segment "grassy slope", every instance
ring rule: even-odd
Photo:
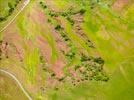
[[[132,77],[134,72],[133,64],[134,60],[134,58],[129,56],[133,56],[134,52],[133,53],[133,48],[134,46],[132,42],[133,40],[133,20],[134,22],[133,15],[134,17],[133,9],[133,5],[127,10],[126,10],[124,15],[119,18],[117,18],[116,13],[112,12],[111,9],[107,8],[107,6],[100,4],[96,12],[97,15],[94,15],[95,10],[93,13],[87,6],[87,11],[84,18],[85,22],[83,25],[83,28],[86,34],[95,44],[97,50],[105,60],[105,66],[109,73],[112,73],[110,81],[106,83],[100,82],[94,82],[94,81],[87,84],[85,83],[82,84],[77,86],[70,89],[67,83],[58,91],[53,90],[49,92],[48,90],[48,95],[47,95],[49,100],[76,100],[74,99],[81,100],[99,100],[129,100],[133,99],[133,85],[134,81]],[[35,42],[35,39],[38,34],[40,34],[47,40],[49,44],[52,49],[52,59],[56,59],[57,55],[58,55],[56,50],[55,45],[54,37],[49,32],[45,32],[37,33],[36,24],[34,27],[34,23],[28,19],[26,15],[24,14],[23,16],[19,16],[18,20],[17,21],[17,25],[19,29],[19,33],[21,34],[24,39],[24,41],[27,41],[27,39],[32,39],[33,42]],[[25,49],[25,63],[26,67],[29,71],[33,71],[29,74],[31,80],[33,80],[35,76],[39,55],[37,48],[35,47],[36,48],[32,50],[30,49]],[[70,24],[70,23],[65,24],[67,25],[66,30],[68,34],[67,35],[74,41],[75,45],[80,46],[86,50],[86,51],[90,52],[90,49],[85,45],[84,40],[83,40],[74,33]],[[57,1],[62,2],[60,6],[59,3],[58,4],[56,0],[53,2],[56,3],[59,8],[59,9],[63,9],[61,8],[66,5],[67,1],[67,0],[64,2],[60,1],[62,0]],[[77,1],[78,4],[81,1]],[[27,11],[31,11],[31,9]],[[103,27],[105,27],[104,31]],[[75,59],[74,62],[72,63],[75,63]],[[128,21],[127,23],[125,22]]]
[[[90,11],[85,14],[85,23],[83,24],[83,28],[87,34],[93,41],[95,43],[98,50],[100,52],[104,59],[105,59],[107,68],[109,68],[111,71],[115,69],[120,62],[126,58],[133,55],[133,53],[132,49],[134,46],[132,43],[133,35],[131,31],[128,28],[130,24],[133,24],[133,20],[132,22],[131,19],[128,20],[123,17],[119,18],[114,15],[117,13],[114,13],[108,8],[103,7],[103,5],[100,5],[100,11],[101,13],[97,15],[95,16],[92,15],[92,11],[91,13]],[[102,30],[102,27],[105,27],[105,30]],[[103,16],[107,18],[105,18],[101,17]],[[96,22],[97,20],[99,23],[99,24]],[[94,16],[95,18],[95,19],[93,18]],[[133,8],[132,6],[131,8]],[[99,13],[99,11],[97,12]],[[133,14],[132,12],[131,14]],[[125,25],[125,29],[124,27]]]
[[[1,80],[0,85],[0,100],[15,100],[13,99],[18,100],[28,100],[26,96],[25,97],[25,93],[24,95],[21,89],[20,91],[20,89],[14,80],[10,79],[9,77],[2,73],[0,73],[0,82]]]
[[[55,91],[51,91],[49,92],[49,96],[50,100],[75,100],[73,99],[82,100],[115,100],[133,100],[134,96],[133,97],[134,90],[133,92],[134,87],[133,85],[134,81],[132,77],[133,77],[134,73],[134,72],[133,68],[134,64],[132,60],[129,60],[129,64],[128,62],[123,63],[120,68],[117,69],[112,76],[111,80],[106,83],[98,82],[93,82],[93,81],[89,83],[84,83],[73,88],[69,89],[62,90],[57,92]]]
[[[133,20],[132,16],[134,15],[133,10],[133,5],[128,8],[130,9],[124,13],[127,13],[124,18],[122,15],[121,19],[116,17],[116,13],[112,12],[112,14],[110,9],[102,5],[101,4],[100,6],[101,14],[97,17],[92,15],[92,11],[91,13],[88,6],[87,10],[88,9],[85,15],[85,23],[83,24],[83,28],[87,34],[87,35],[95,44],[97,48],[97,49],[105,60],[105,64],[106,68],[110,73],[114,73],[111,76],[111,80],[107,83],[106,84],[102,83],[90,82],[92,83],[88,84],[81,85],[73,89],[65,90],[64,90],[60,92],[50,92],[50,98],[53,100],[61,100],[58,98],[61,98],[65,100],[75,100],[73,99],[82,100],[99,100],[127,100],[131,100],[134,98],[133,96],[134,90],[133,92],[134,85],[134,81],[132,78],[134,71],[134,63],[133,53],[134,55],[133,49],[134,45],[132,43],[133,35],[131,31],[133,30]],[[102,30],[102,26],[105,26],[107,30],[103,31]],[[101,17],[103,17],[103,13],[106,18],[106,19]],[[127,27],[129,28],[124,28],[123,24]],[[125,22],[128,21],[128,23]],[[62,95],[59,94],[63,93],[62,94]]]
[[[7,19],[1,22],[0,23],[0,28],[1,30],[4,26],[8,25],[6,24],[10,22],[11,19],[12,21],[12,19],[18,12],[22,6],[22,5],[24,1],[24,0],[19,1],[19,0],[14,1],[16,0],[1,0],[0,3],[0,17],[5,17],[3,18]],[[9,8],[10,9],[8,5],[9,2],[10,4],[14,9],[11,14],[10,16],[9,12]]]

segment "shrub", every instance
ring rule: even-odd
[[[79,12],[80,14],[84,14],[86,11],[86,10],[82,8]]]
[[[0,22],[4,21],[5,20],[7,19],[4,17],[0,17]]]
[[[65,12],[61,12],[61,16],[65,17],[69,15]]]
[[[53,22],[49,19],[47,19],[47,22],[49,23]]]
[[[17,5],[18,4],[13,5],[16,7]]]
[[[82,54],[81,58],[81,62],[88,61],[92,60],[91,59],[91,57],[87,57],[86,55]]]
[[[96,58],[95,57],[94,62],[95,62],[99,64],[104,64],[104,60],[100,57]]]
[[[45,5],[42,7],[45,9],[48,7]]]
[[[39,2],[41,6],[45,9],[47,8],[47,5],[43,4],[42,0],[41,2]]]
[[[23,1],[21,0],[17,0],[15,1],[17,5],[20,1]]]
[[[66,38],[65,37],[65,41],[68,41],[70,39]]]
[[[63,37],[66,37],[66,35],[64,34],[60,35]]]
[[[9,8],[13,8],[12,4],[9,2],[8,1],[8,6]]]
[[[81,66],[79,65],[75,65],[75,70],[79,69]]]
[[[61,25],[58,24],[55,28],[55,30],[59,31],[63,29],[61,26]]]
[[[39,2],[42,6],[43,2],[42,1]]]
[[[66,54],[66,55],[69,59],[73,59],[75,57],[75,53],[71,51]]]
[[[74,25],[74,20],[69,17],[67,17],[67,20],[72,24],[70,25]]]
[[[9,11],[9,15],[11,15],[14,10],[14,8],[10,8]]]

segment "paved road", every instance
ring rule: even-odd
[[[33,100],[32,99],[30,96],[23,87],[19,80],[12,74],[10,72],[0,69],[0,72],[2,72],[13,78],[17,83],[23,92],[27,97],[29,100]]]
[[[15,20],[18,15],[22,12],[25,7],[29,4],[30,0],[26,0],[24,3],[24,5],[18,12],[10,22],[5,26],[3,26],[5,27],[1,29],[0,32],[2,32]]]

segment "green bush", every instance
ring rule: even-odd
[[[95,62],[99,64],[104,64],[104,60],[102,58],[98,57],[99,58],[95,58],[94,61]]]
[[[10,8],[9,11],[9,15],[11,15],[13,13],[14,9],[15,8]]]
[[[0,22],[1,22],[6,20],[6,17],[0,17]]]
[[[72,24],[70,25],[74,25],[75,21],[74,23],[74,20],[69,17],[65,18]]]
[[[55,30],[59,31],[63,29],[61,26],[61,25],[58,24],[55,28]]]
[[[83,14],[87,11],[85,9],[81,9],[79,12],[81,14]]]
[[[8,6],[9,8],[13,8],[12,4],[9,2],[8,1]]]
[[[50,23],[52,22],[51,19],[47,19],[47,22]]]
[[[45,9],[47,8],[47,4],[46,6],[42,1],[38,3]]]

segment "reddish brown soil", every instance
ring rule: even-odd
[[[82,24],[84,20],[83,17],[83,15],[79,14],[77,14],[73,16],[74,22],[75,20],[74,28],[75,32],[81,37],[82,37],[86,38],[85,34],[81,27]]]
[[[39,36],[41,37],[38,37],[37,43],[40,49],[42,54],[43,54],[43,56],[46,60],[46,62],[51,63],[51,49],[47,41],[42,38],[44,37]]]
[[[123,7],[129,3],[129,0],[118,0],[114,3],[113,8],[114,9],[118,11],[120,11]]]
[[[60,58],[59,61],[58,59],[52,67],[52,69],[55,73],[57,78],[62,78],[64,75],[63,69],[65,65],[65,64]]]
[[[63,72],[63,68],[65,65],[66,64],[64,59],[62,53],[58,51],[64,50],[63,51],[67,52],[69,49],[68,47],[62,39],[60,35],[60,33],[57,33],[54,28],[54,27],[47,23],[47,18],[44,13],[37,11],[39,12],[36,12],[37,16],[35,16],[38,18],[38,23],[41,24],[42,24],[42,31],[43,31],[45,35],[46,34],[48,33],[48,29],[50,29],[49,32],[54,38],[56,42],[56,49],[57,49],[59,56],[58,60],[53,64],[51,66],[52,69],[55,73],[57,78],[61,78],[62,77],[64,73]],[[46,59],[49,64],[51,64],[51,54],[52,56],[51,48],[46,40],[44,40],[41,36],[38,38],[39,46],[40,50],[42,51],[43,55]],[[40,20],[38,16],[41,16],[39,17],[43,19]],[[46,25],[46,27],[44,26],[43,25]]]

